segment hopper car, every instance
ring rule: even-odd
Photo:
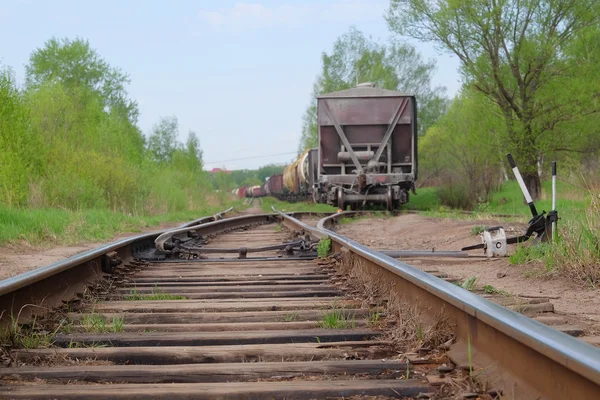
[[[355,209],[370,205],[383,206],[390,211],[409,201],[409,191],[414,193],[417,176],[417,103],[414,95],[378,88],[374,84],[366,83],[353,88],[317,96],[318,147],[304,151],[283,173],[269,177],[262,186],[238,189],[238,196],[243,197],[272,196],[285,201],[311,200],[317,203],[326,203],[342,209],[349,207]]]

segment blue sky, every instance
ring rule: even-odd
[[[146,135],[160,116],[177,115],[179,122],[182,142],[190,129],[198,134],[204,154],[207,168],[224,167],[229,169],[254,168],[268,163],[289,161],[294,155],[226,162],[221,161],[297,151],[300,135],[301,117],[309,101],[313,83],[320,69],[320,53],[331,49],[333,42],[352,25],[377,39],[386,40],[390,37],[383,15],[389,0],[250,0],[246,1],[186,0],[157,1],[127,0],[84,1],[80,0],[0,0],[0,62],[13,68],[20,83],[24,81],[24,67],[32,51],[51,37],[84,37],[111,65],[119,67],[130,75],[129,94],[139,102],[140,114],[139,126]],[[459,89],[458,61],[453,57],[439,54],[431,45],[415,43],[424,56],[439,60],[434,82],[446,86],[451,96]]]

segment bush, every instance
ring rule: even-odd
[[[442,186],[437,190],[437,194],[442,204],[455,209],[474,210],[476,203],[476,195],[467,185],[450,183]]]

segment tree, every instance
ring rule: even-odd
[[[201,150],[199,140],[195,132],[190,130],[188,133],[188,137],[186,143],[186,152],[187,158],[190,163],[190,170],[195,171],[201,171],[203,167],[203,151]]]
[[[428,132],[423,139],[419,141],[419,149],[421,176],[421,185],[439,186],[441,201],[450,206],[460,208],[472,208],[479,202],[487,202],[492,192],[496,190],[502,181],[502,171],[501,166],[503,160],[498,141],[503,128],[502,119],[490,112],[494,105],[479,92],[464,90],[450,103],[448,111]]]
[[[513,153],[520,165],[525,182],[533,198],[538,198],[541,192],[541,183],[537,169],[545,154],[554,151],[582,151],[582,141],[569,129],[560,129],[583,115],[598,112],[597,102],[588,100],[599,93],[592,82],[579,93],[572,90],[572,84],[582,78],[577,76],[578,60],[569,54],[574,39],[598,23],[599,2],[592,0],[490,0],[468,1],[442,0],[392,0],[386,18],[391,30],[399,34],[435,43],[441,48],[455,54],[460,59],[466,84],[482,93],[494,102],[506,125],[505,150]]]
[[[0,66],[0,204],[5,204],[11,206],[21,205],[26,201],[28,178],[37,157],[38,145],[28,131],[29,119],[29,110],[17,88],[12,70]]]
[[[148,150],[152,159],[156,162],[161,163],[167,163],[172,160],[173,154],[178,147],[177,135],[179,130],[177,117],[173,116],[161,118],[158,123],[154,125],[148,140]]]
[[[362,82],[372,82],[382,88],[416,94],[419,106],[419,133],[424,134],[428,128],[444,113],[447,101],[444,96],[445,88],[432,86],[431,78],[435,68],[434,60],[424,61],[419,53],[411,45],[396,40],[386,44],[379,44],[352,26],[349,31],[337,39],[330,54],[323,52],[321,57],[322,61],[322,69],[313,87],[311,102],[303,117],[300,151],[317,145],[317,120],[316,97],[321,94],[351,88]]]
[[[31,89],[39,88],[45,83],[58,81],[67,89],[81,93],[88,92],[101,98],[104,106],[124,116],[133,124],[137,123],[138,113],[137,103],[129,99],[125,87],[130,81],[128,76],[119,69],[112,67],[98,54],[96,50],[91,48],[88,41],[80,38],[73,40],[52,38],[46,42],[43,48],[36,49],[30,56],[29,63],[26,67],[26,79],[27,87]]]

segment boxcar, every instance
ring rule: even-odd
[[[278,198],[282,195],[283,191],[283,174],[277,174],[270,177],[267,183],[268,190],[270,195],[271,195]]]
[[[335,205],[343,209],[348,205],[354,207],[368,203],[383,204],[390,210],[409,200],[409,190],[414,190],[414,185],[417,178],[417,106],[415,97],[410,94],[377,88],[372,84],[368,83],[349,89],[317,96],[318,109],[317,115],[319,142],[317,201]]]

